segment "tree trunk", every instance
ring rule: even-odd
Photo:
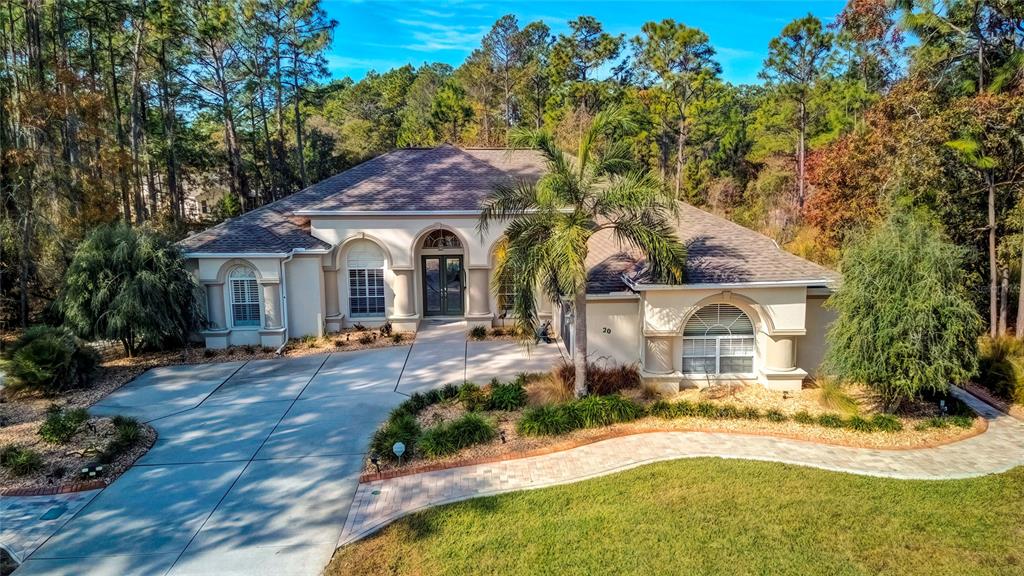
[[[995,204],[995,187],[991,172],[987,171],[985,176],[988,189],[988,241],[989,263],[990,329],[990,336],[994,338],[997,336],[998,322],[998,274],[996,252],[996,227]]]
[[[999,320],[998,333],[1000,337],[1006,336],[1007,330],[1008,303],[1009,281],[1009,273],[1007,268],[1003,267],[1001,271],[1000,299],[999,310]]]
[[[111,88],[112,103],[114,111],[115,131],[119,150],[123,157],[125,151],[125,139],[121,114],[119,87],[115,67],[115,56],[112,41],[112,34],[108,33],[107,38],[107,48],[109,64],[109,73]],[[117,170],[119,183],[121,191],[122,209],[125,223],[130,225],[132,214],[128,178],[123,166],[119,162]],[[108,12],[105,17],[110,21],[110,16]]]
[[[1024,338],[1024,247],[1022,247],[1021,258],[1021,268],[1017,315],[1016,317],[1015,334],[1016,338]]]
[[[175,221],[180,221],[183,217],[183,200],[178,184],[178,172],[176,150],[176,119],[174,106],[170,89],[169,69],[166,57],[166,42],[161,40],[159,57],[161,70],[160,91],[160,100],[165,132],[165,141],[167,149],[166,167],[168,192],[172,209],[171,213]]]
[[[798,147],[798,208],[802,210],[805,199],[805,148],[806,126],[806,104],[800,101],[800,123]]]
[[[587,364],[587,330],[586,287],[585,283],[574,297],[574,328],[573,343],[574,347],[573,356],[575,373],[574,388],[574,393],[577,398],[581,398],[587,394],[586,380]]]

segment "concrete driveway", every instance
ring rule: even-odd
[[[523,370],[546,370],[561,356],[558,345],[541,346],[528,355],[512,342],[465,343],[465,325],[425,325],[412,346],[281,359],[158,368],[148,371],[92,408],[94,414],[129,414],[152,424],[160,433],[156,445],[116,482],[102,491],[38,548],[15,573],[19,576],[39,574],[168,575],[315,575],[328,563],[342,530],[370,436],[389,411],[412,392],[471,376],[480,383],[492,376],[509,377]]]

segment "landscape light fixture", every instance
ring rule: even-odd
[[[376,467],[377,475],[380,476],[381,472],[379,461],[379,455],[375,452],[370,454],[370,459],[371,463]]]

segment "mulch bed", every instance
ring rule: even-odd
[[[914,430],[917,423],[933,415],[929,406],[910,406],[907,414],[900,414],[904,429],[898,432],[867,432],[830,428],[814,424],[800,424],[794,421],[772,422],[766,420],[718,419],[683,417],[669,420],[651,417],[601,428],[582,429],[558,436],[520,436],[515,428],[524,411],[491,411],[483,414],[493,419],[505,438],[467,448],[449,457],[429,459],[414,454],[400,465],[389,462],[381,462],[381,475],[377,474],[376,467],[366,460],[361,478],[362,482],[435,470],[543,455],[621,436],[653,432],[676,431],[720,432],[774,437],[848,447],[899,450],[933,447],[962,440],[984,432],[988,426],[983,418],[975,418],[972,428],[937,428]],[[774,408],[789,416],[802,410],[814,415],[839,412],[821,404],[818,389],[809,388],[787,395],[758,386],[746,386],[727,390],[686,390],[666,400],[706,401],[743,407],[752,406],[764,411]],[[466,412],[457,401],[427,407],[416,418],[424,428],[453,420]],[[874,398],[866,389],[854,387],[847,392],[856,401],[862,415],[868,417],[877,410]],[[652,398],[639,389],[623,390],[623,395],[643,404],[651,403]]]

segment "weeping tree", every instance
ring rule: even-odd
[[[875,231],[855,241],[846,249],[842,262],[843,282],[825,305],[838,313],[828,333],[829,348],[823,366],[825,371],[844,381],[864,383],[876,390],[890,410],[896,410],[903,401],[917,397],[926,392],[946,392],[950,383],[964,382],[977,370],[977,338],[983,325],[962,281],[967,251],[948,241],[936,223],[924,214],[898,211]]]
[[[477,228],[483,233],[494,222],[506,223],[505,233],[496,253],[496,266],[491,289],[498,293],[502,287],[510,287],[513,295],[512,310],[520,334],[533,335],[538,327],[537,296],[555,300],[571,298],[574,308],[574,340],[575,392],[578,397],[586,393],[587,336],[586,305],[588,240],[597,233],[607,231],[621,243],[645,255],[647,275],[664,282],[681,282],[685,263],[685,251],[676,234],[677,202],[660,180],[647,171],[636,169],[630,157],[630,148],[624,136],[635,128],[621,109],[613,108],[597,113],[582,135],[574,156],[561,150],[548,129],[519,129],[510,133],[510,145],[515,148],[535,148],[543,157],[548,171],[536,182],[522,180],[497,186],[485,201]]]
[[[95,229],[78,248],[66,275],[59,305],[66,325],[83,338],[119,340],[130,357],[144,347],[155,347],[184,342],[190,332],[198,328],[204,320],[200,303],[202,292],[195,279],[186,269],[184,260],[177,247],[155,232],[119,223]]]

